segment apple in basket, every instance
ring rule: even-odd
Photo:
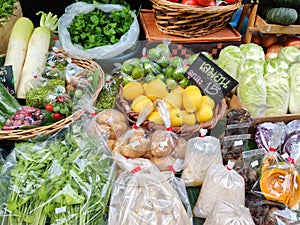
[[[216,1],[214,0],[197,0],[197,3],[198,5],[206,7],[207,6],[216,6]]]

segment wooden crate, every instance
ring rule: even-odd
[[[219,31],[211,34],[205,35],[200,37],[192,38],[181,37],[173,35],[165,34],[158,30],[155,22],[154,11],[150,10],[142,9],[140,13],[140,18],[141,24],[143,28],[146,40],[151,41],[155,41],[160,42],[164,39],[169,39],[172,43],[184,45],[182,46],[196,53],[202,51],[206,51],[212,54],[214,58],[217,58],[220,52],[225,46],[232,45],[241,45],[241,34],[228,24],[228,25]]]

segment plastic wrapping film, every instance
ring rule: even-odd
[[[42,138],[38,137],[30,141],[17,143],[1,169],[0,180],[0,187],[7,191],[1,197],[0,220],[0,224],[10,225],[23,224],[51,224],[55,225],[62,224],[105,224],[107,219],[108,211],[107,207],[113,182],[116,175],[116,168],[115,163],[109,151],[104,143],[100,140],[90,136],[83,128],[87,118],[77,121],[54,134],[46,138]]]
[[[213,211],[213,207],[218,200],[230,200],[235,201],[243,205],[245,204],[245,183],[243,178],[234,170],[227,167],[222,164],[217,164],[210,166],[205,177],[203,184],[196,203],[193,209],[194,215],[201,218],[207,218],[209,214]]]
[[[122,169],[123,172],[117,178],[113,186],[110,203],[110,208],[109,212],[108,225],[129,225],[155,225],[159,224],[170,225],[192,224],[189,216],[178,194],[166,178],[150,160],[141,158],[131,159],[127,159],[119,154],[117,156],[118,164]]]
[[[70,35],[68,31],[68,28],[72,22],[75,16],[81,13],[88,13],[92,11],[96,8],[100,9],[104,12],[111,12],[115,10],[120,10],[125,6],[114,4],[101,4],[97,5],[93,4],[89,4],[84,2],[77,2],[72,4],[67,7],[64,14],[60,17],[58,26],[59,38],[63,49],[71,56],[75,58],[88,59],[109,59],[119,55],[134,45],[138,39],[139,35],[139,24],[136,16],[132,11],[131,14],[134,19],[133,23],[131,25],[129,30],[121,37],[119,42],[115,44],[103,46],[96,47],[91,49],[84,50],[82,46],[76,45],[71,42]]]
[[[201,186],[207,173],[208,168],[212,165],[217,164],[222,164],[222,158],[219,139],[211,136],[207,136],[203,137],[196,137],[189,140],[187,146],[187,150],[184,162],[184,168],[182,172],[181,179],[185,182],[186,186]]]

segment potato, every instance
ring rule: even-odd
[[[173,151],[174,149],[175,143],[172,136],[171,136],[169,132],[167,132],[164,130],[156,130],[151,136],[151,144],[150,149],[153,156],[158,157],[162,157],[170,155]]]
[[[168,156],[164,157],[151,157],[151,159],[150,160],[157,166],[160,171],[168,171],[171,170],[167,167],[172,166],[173,166],[175,162],[175,158],[171,156]]]
[[[174,157],[177,158],[184,159],[185,157],[185,156],[187,149],[187,141],[181,138],[178,138],[176,141],[176,146],[174,152]]]
[[[127,119],[124,114],[117,110],[113,109],[107,109],[102,111],[97,114],[97,122],[101,124],[106,123],[110,124],[114,123],[125,122],[123,123],[128,123]]]

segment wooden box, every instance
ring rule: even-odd
[[[141,24],[143,28],[146,40],[151,41],[155,41],[159,42],[165,39],[169,39],[172,43],[179,44],[188,49],[196,53],[203,51],[208,52],[212,54],[214,58],[217,58],[221,50],[225,47],[229,45],[237,45],[237,46],[241,44],[241,34],[231,26],[229,24],[225,27],[219,31],[214,33],[195,38],[189,38],[172,35],[165,34],[158,30],[155,21],[154,14],[153,10],[142,9],[140,13],[140,18]]]

